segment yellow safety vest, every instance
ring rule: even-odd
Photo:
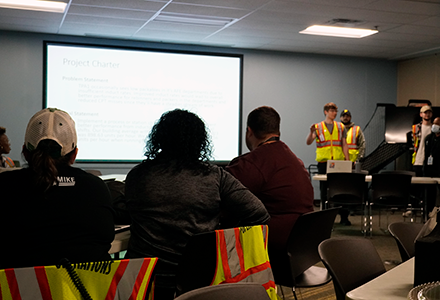
[[[78,285],[82,284],[91,299],[130,299],[143,300],[147,293],[151,276],[158,258],[139,258],[135,259],[128,259],[109,261],[81,263],[72,264],[74,275],[70,274],[63,266],[41,266],[25,268],[8,269],[0,270],[0,287],[1,291],[0,298],[6,300],[11,299],[15,300],[22,299],[49,300],[83,299],[78,289]],[[151,299],[153,287],[151,288],[147,299]],[[72,281],[76,281],[77,285]]]
[[[272,300],[276,300],[280,299],[276,293],[275,284],[267,250],[268,225],[256,225],[258,226],[243,227],[221,230],[216,230],[217,252],[217,265],[215,274],[211,285],[215,285],[224,283],[247,282],[256,282],[261,283]]]
[[[331,135],[324,121],[315,124],[316,132],[316,143],[317,147],[316,152],[316,162],[325,162],[328,160],[345,160],[345,156],[342,149],[342,143],[341,141],[344,129],[345,128],[343,124],[339,122],[334,122],[332,134]]]
[[[420,141],[418,137],[418,132],[417,128],[418,128],[417,124],[416,124],[412,126],[412,131],[414,151],[412,155],[412,164],[416,163],[415,162],[416,157]]]
[[[355,163],[359,154],[359,148],[357,144],[357,140],[359,133],[360,127],[355,125],[348,130],[346,139],[347,143],[350,160]]]
[[[3,156],[5,160],[4,159],[5,163],[5,167],[9,168],[13,168],[15,167],[15,163],[14,162],[11,158]]]

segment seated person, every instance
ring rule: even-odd
[[[6,134],[6,128],[2,127],[0,127],[0,168],[14,168],[15,164],[12,159],[4,155],[4,154],[8,154],[11,150],[10,143],[8,138]]]
[[[232,160],[226,169],[262,201],[271,217],[269,222],[268,249],[270,260],[276,283],[281,282],[290,277],[289,260],[287,253],[287,241],[296,221],[302,214],[313,211],[313,190],[308,173],[303,163],[280,138],[280,116],[274,108],[266,106],[255,108],[248,116],[246,134],[246,144],[250,151]]]
[[[60,264],[60,260],[67,258],[72,263],[110,260],[109,250],[114,237],[114,224],[109,192],[104,182],[99,178],[71,166],[74,162],[77,154],[77,136],[74,122],[66,112],[53,108],[46,108],[35,114],[28,123],[22,153],[30,166],[17,171],[0,173],[0,188],[2,192],[1,204],[2,214],[0,223],[3,245],[0,250],[0,269]]]
[[[195,234],[219,229],[220,216],[224,212],[238,221],[239,226],[263,224],[269,220],[269,215],[261,201],[257,198],[236,179],[223,169],[208,163],[211,151],[208,135],[203,121],[196,114],[183,110],[176,109],[163,114],[160,119],[153,127],[146,145],[146,159],[130,171],[126,179],[126,195],[127,207],[132,217],[131,234],[126,258],[149,257],[159,257],[155,270],[155,299],[173,299],[175,291],[175,276],[180,257],[190,237]]]

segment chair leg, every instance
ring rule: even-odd
[[[368,213],[367,208],[367,206],[364,206],[364,208],[361,221],[361,230],[364,235],[364,237],[366,237],[368,229],[367,220]]]
[[[283,300],[284,298],[285,300],[285,296],[281,285],[278,285],[279,288],[281,292]]]
[[[372,238],[373,232],[373,223],[372,219],[373,220],[372,210],[372,206],[370,203],[369,208],[369,216],[368,214],[369,220],[369,228],[370,238]]]
[[[378,217],[379,221],[378,219],[379,229],[383,228],[381,226],[381,211],[379,208],[378,213]]]
[[[294,297],[295,300],[299,300],[297,298],[296,292],[296,288],[294,287],[296,286],[292,287],[292,289]]]

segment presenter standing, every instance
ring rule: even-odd
[[[425,145],[425,138],[431,133],[432,121],[432,117],[433,115],[431,106],[425,105],[420,108],[420,116],[423,120],[421,122],[412,126],[412,139],[414,150],[412,157],[413,170],[416,174],[416,176],[421,177],[423,176],[423,166],[425,158],[425,153],[424,149]]]
[[[338,112],[338,108],[335,103],[331,102],[325,104],[323,109],[325,117],[325,119],[319,123],[313,124],[310,127],[309,133],[306,139],[306,144],[311,145],[316,139],[316,160],[318,163],[318,170],[319,174],[326,174],[327,164],[327,160],[349,160],[349,154],[346,139],[346,130],[344,124],[335,121]],[[327,181],[320,181],[320,187],[321,201],[323,202],[327,200]],[[347,225],[352,225],[348,219],[348,211],[341,214],[341,223]]]
[[[350,160],[353,162],[359,161],[364,155],[366,146],[365,139],[364,135],[360,127],[356,125],[351,121],[352,117],[350,112],[348,109],[344,109],[341,113],[340,118],[341,122],[345,125],[347,133],[347,138],[346,138]]]

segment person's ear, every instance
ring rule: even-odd
[[[71,155],[69,163],[72,165],[75,161],[77,156],[78,150],[78,148],[77,148],[73,151],[75,152]]]
[[[29,152],[24,144],[22,147],[22,153],[24,156],[27,162],[28,160],[29,162],[28,156],[29,158]]]

